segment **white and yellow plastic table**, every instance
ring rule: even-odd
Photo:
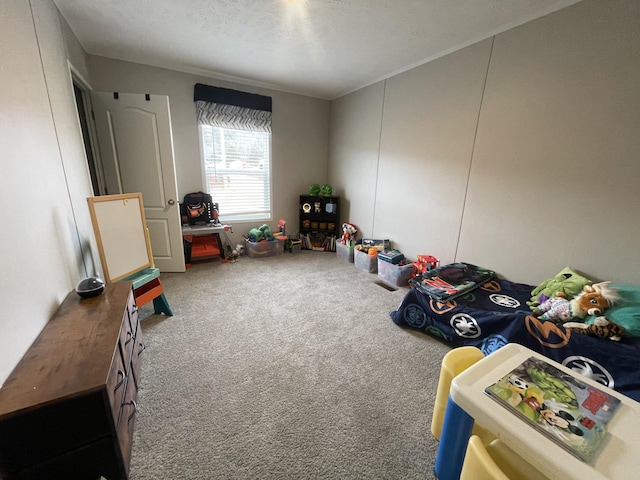
[[[479,423],[551,480],[587,479],[592,480],[628,480],[640,478],[640,403],[575,372],[554,361],[518,344],[508,344],[473,365],[453,379],[434,472],[439,480],[455,480],[459,477],[466,447],[474,421]],[[508,411],[483,392],[486,387],[496,382],[531,356],[541,358],[560,369],[578,377],[582,381],[606,391],[621,400],[622,404],[607,425],[611,436],[592,464],[583,462]]]

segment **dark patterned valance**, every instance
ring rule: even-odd
[[[253,131],[271,131],[271,97],[248,93],[200,84],[195,84],[194,99],[196,106],[198,124]]]
[[[216,103],[230,105],[257,110],[272,112],[272,101],[271,97],[243,92],[235,90],[210,86],[202,84],[196,84],[194,90],[194,101],[205,101],[211,103]]]
[[[196,104],[197,120],[199,125],[207,125],[240,130],[271,132],[271,112],[257,110],[230,105],[197,101]]]

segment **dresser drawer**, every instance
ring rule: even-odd
[[[119,342],[121,347],[123,358],[124,363],[127,368],[130,363],[131,356],[135,342],[135,329],[131,325],[129,312],[126,311],[122,322],[122,326],[119,337]]]
[[[117,428],[117,434],[121,452],[124,460],[124,464],[128,467],[130,461],[133,437],[133,432],[137,411],[137,405],[136,401],[137,395],[137,389],[132,376],[129,376],[127,383],[127,389],[125,397],[121,407],[119,420]]]
[[[113,441],[109,436],[97,441],[30,467],[11,476],[10,480],[29,480],[52,479],[77,480],[94,480],[102,477],[111,480],[116,480],[121,478],[119,462]]]
[[[102,392],[95,392],[91,394],[44,406],[32,411],[27,411],[3,420],[0,424],[0,478],[12,478],[11,474],[41,462],[45,459],[61,455],[109,435],[112,429],[111,413],[105,411],[105,400]]]
[[[123,361],[123,354],[121,350],[122,346],[120,342],[116,345],[116,349],[106,385],[106,389],[113,418],[114,424],[117,424],[121,406],[123,402],[126,388],[126,383],[129,372]]]

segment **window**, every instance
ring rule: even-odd
[[[196,84],[194,90],[194,98],[199,129],[205,189],[219,205],[220,218],[226,222],[248,220],[271,220],[271,154],[271,123],[272,103],[269,97],[200,84]]]
[[[226,222],[245,220],[267,220],[271,218],[270,140],[270,132],[241,130],[208,125],[200,125],[201,150],[202,154],[206,190],[219,205],[221,218]]]

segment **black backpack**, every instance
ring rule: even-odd
[[[185,195],[181,207],[181,211],[182,223],[186,225],[207,224],[211,223],[215,224],[219,224],[218,215],[218,203],[213,203],[211,195],[203,192],[196,192]]]

